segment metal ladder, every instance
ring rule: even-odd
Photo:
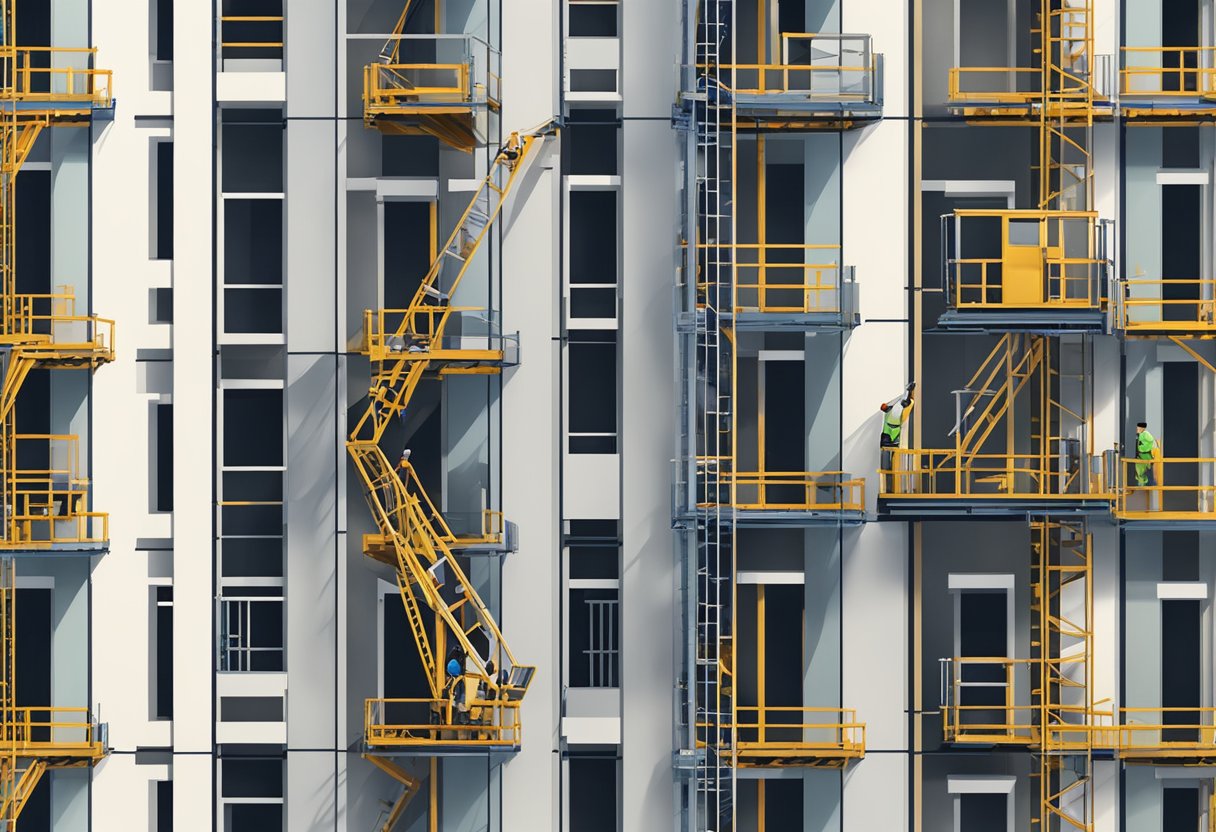
[[[707,514],[696,523],[696,648],[695,709],[698,739],[706,752],[697,758],[695,776],[695,828],[701,832],[731,832],[735,825],[735,770],[732,764],[735,741],[735,722],[733,625],[735,525],[733,473],[735,420],[733,390],[735,356],[733,327],[734,291],[734,220],[733,216],[735,124],[729,81],[721,67],[724,51],[729,65],[733,63],[734,0],[703,0],[697,25],[696,61],[706,69],[697,82],[704,87],[705,101],[696,103],[696,142],[697,239],[692,241],[698,254],[696,280],[705,286],[705,316],[699,316],[695,340],[695,359],[700,380],[698,466],[697,501],[707,505]],[[730,489],[729,499],[723,499],[723,489]]]

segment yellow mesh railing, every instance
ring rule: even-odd
[[[1121,755],[1136,758],[1161,758],[1165,760],[1178,757],[1216,757],[1216,707],[1161,707],[1157,708],[1123,708],[1119,709],[1118,748]]]
[[[19,756],[30,755],[56,756],[96,760],[104,756],[106,748],[100,727],[87,708],[61,707],[17,707],[7,712],[0,726],[0,753],[14,753]]]
[[[706,732],[713,731],[734,732],[734,745],[730,753],[732,759],[738,766],[789,765],[845,764],[848,760],[864,758],[866,745],[866,725],[858,720],[854,708],[767,706],[736,706],[736,722],[715,723],[697,722],[699,748],[706,747]]]

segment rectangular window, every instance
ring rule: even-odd
[[[617,37],[618,3],[571,2],[569,6],[569,16],[568,37]]]
[[[570,545],[567,550],[568,599],[567,662],[569,669],[568,684],[572,687],[611,688],[619,686],[620,632],[619,620],[620,604],[620,547],[614,543],[605,545]]]
[[[600,190],[588,191],[576,190],[570,192],[570,284],[615,284],[617,280],[617,192],[612,190]]]
[[[222,123],[222,192],[227,194],[238,193],[283,193],[283,151],[284,121],[282,111],[275,109],[222,109],[221,113]]]
[[[169,324],[173,323],[173,288],[155,288],[153,292],[153,323]]]
[[[223,389],[223,453],[222,464],[226,467],[259,467],[283,465],[283,391],[277,388],[255,389]]]
[[[173,142],[166,140],[154,141],[156,185],[155,190],[155,252],[154,259],[173,259],[173,224],[174,210],[173,199],[174,189],[173,166]]]
[[[158,586],[154,588],[155,598],[155,715],[157,719],[173,719],[173,590],[171,586]]]
[[[155,821],[154,832],[173,832],[173,789],[171,780],[166,781],[156,781],[155,788]]]
[[[227,586],[222,589],[220,628],[220,670],[231,672],[274,672],[284,670],[284,607],[281,587],[245,586]]]
[[[220,697],[220,720],[226,722],[281,722],[284,717],[284,701],[282,697],[267,697],[242,696],[238,697]]]
[[[174,0],[155,0],[156,19],[155,56],[158,61],[173,61],[173,12]]]
[[[570,453],[615,453],[617,448],[617,351],[614,332],[594,332],[599,341],[574,341],[573,336],[568,348],[568,425]]]
[[[570,817],[570,828],[580,832],[616,832],[618,808],[618,761],[614,758],[573,757],[569,761]]]
[[[570,92],[590,92],[615,93],[617,89],[617,69],[570,69]]]
[[[161,512],[168,512],[173,510],[173,475],[174,471],[173,448],[173,404],[156,404],[156,511]]]

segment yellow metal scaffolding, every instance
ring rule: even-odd
[[[16,178],[44,128],[89,125],[95,110],[112,107],[110,72],[93,68],[95,50],[84,48],[17,47],[0,34],[0,363],[4,378],[0,401],[0,494],[6,513],[0,533],[0,820],[13,830],[24,806],[47,769],[93,765],[107,753],[104,733],[86,708],[31,707],[17,702],[16,671],[16,555],[61,550],[100,553],[108,542],[107,515],[90,510],[89,484],[79,463],[76,436],[16,433],[16,416],[22,385],[34,369],[91,371],[114,359],[114,323],[77,310],[74,292],[66,286],[51,294],[22,294],[17,291],[16,258]],[[15,11],[10,3],[0,4],[0,25],[9,36],[15,31]]]
[[[346,446],[361,480],[378,531],[363,540],[366,554],[395,568],[399,593],[428,682],[431,697],[414,699],[368,698],[365,707],[365,756],[404,787],[383,829],[390,830],[420,786],[416,778],[387,757],[404,752],[433,753],[442,750],[514,750],[521,744],[519,706],[537,669],[517,661],[490,611],[470,581],[457,556],[465,546],[502,541],[502,517],[497,511],[485,511],[480,535],[456,536],[428,495],[406,455],[396,463],[379,447],[389,423],[406,410],[420,382],[426,377],[441,378],[456,373],[499,374],[504,357],[502,342],[473,350],[444,338],[453,314],[468,310],[450,303],[530,158],[557,127],[552,121],[530,131],[512,134],[494,157],[489,170],[405,309],[368,311],[365,315],[365,341],[361,351],[370,358],[371,376],[367,408],[351,433]],[[444,657],[448,646],[458,648],[463,658],[459,674],[448,680]]]

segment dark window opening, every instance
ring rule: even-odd
[[[230,467],[261,466],[283,466],[283,391],[279,389],[227,389],[223,391],[224,420],[223,465]]]
[[[617,280],[617,192],[610,191],[572,191],[569,196],[570,212],[570,284],[615,284]]]
[[[173,259],[173,223],[174,213],[173,196],[174,192],[173,179],[173,141],[156,141],[155,145],[156,153],[156,204],[155,208],[156,238],[155,259]]]
[[[573,3],[569,3],[569,14],[568,37],[616,37],[618,33],[618,5],[614,3]]]
[[[156,781],[156,824],[154,832],[173,832],[173,788],[172,781]]]
[[[156,667],[155,714],[157,719],[173,719],[173,591],[171,586],[157,586],[155,590],[155,607]]]
[[[173,404],[156,404],[156,510],[160,512],[173,511],[173,481],[174,469],[173,446]]]
[[[617,69],[570,69],[570,92],[603,92],[612,93],[617,91]]]
[[[611,758],[588,758],[576,757],[569,760],[570,818],[571,828],[580,832],[616,832],[618,809],[618,760]]]

